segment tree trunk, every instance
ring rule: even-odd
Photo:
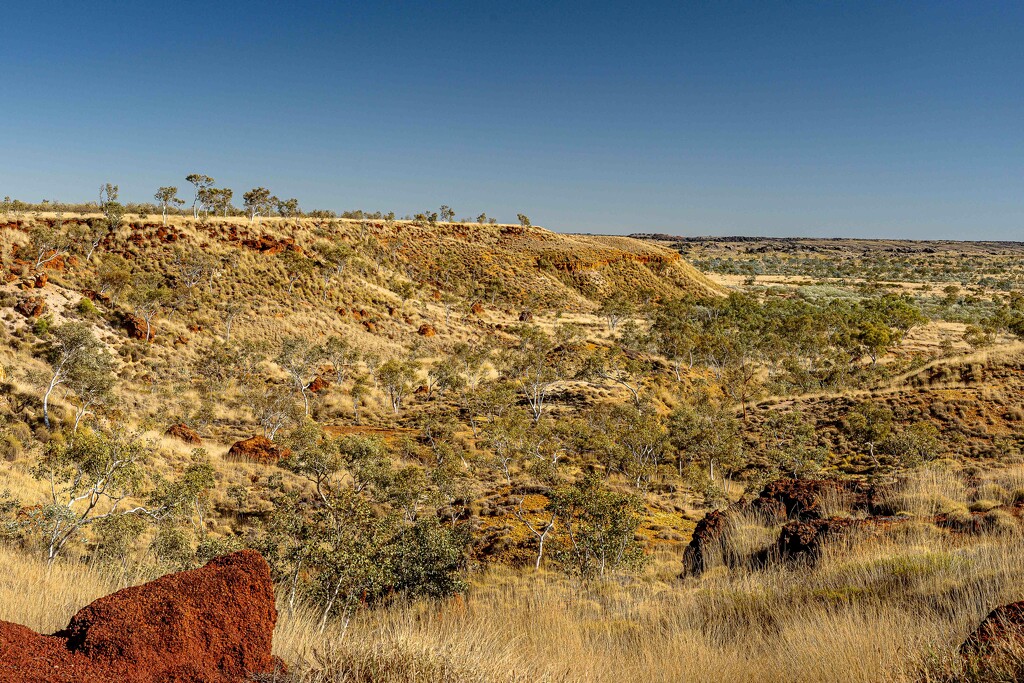
[[[44,395],[43,402],[43,409],[44,423],[47,429],[51,427],[48,412],[49,398],[52,392],[57,385],[60,384],[60,367],[53,376]]]

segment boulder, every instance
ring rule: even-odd
[[[199,569],[167,575],[147,584],[118,591],[96,601],[76,614],[65,629],[47,637],[15,624],[0,621],[0,683],[77,683],[91,681],[122,681],[126,683],[235,683],[283,671],[282,664],[271,655],[272,636],[277,616],[273,586],[268,565],[256,551],[246,550],[217,558]]]
[[[258,435],[247,439],[239,441],[232,445],[227,454],[229,459],[250,461],[265,464],[275,464],[280,460],[291,455],[291,450],[280,446],[264,436]]]
[[[436,335],[436,330],[433,325],[427,323],[423,323],[419,328],[417,333],[421,336],[428,337],[432,337]]]
[[[123,320],[123,326],[130,338],[141,340],[147,340],[147,329],[148,331],[150,340],[155,335],[155,328],[148,327],[146,321],[142,318],[133,314],[125,314]]]
[[[27,318],[38,318],[43,315],[46,309],[46,303],[43,297],[31,297],[20,300],[15,306],[15,310]]]
[[[484,314],[485,310],[481,302],[475,302],[471,307],[471,311],[474,315],[481,316]]]
[[[202,441],[198,433],[187,425],[180,423],[171,426],[166,432],[166,434],[188,444],[197,445],[201,445]]]
[[[38,289],[45,287],[48,281],[48,276],[46,272],[37,274],[33,283],[33,287]]]
[[[313,393],[319,393],[329,388],[330,384],[329,380],[326,379],[321,376],[316,376],[306,387],[306,389]]]

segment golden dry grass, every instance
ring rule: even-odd
[[[951,657],[956,646],[992,606],[1020,597],[1021,552],[1001,539],[985,539],[966,547],[937,537],[934,528],[911,529],[903,539],[866,544],[850,552],[834,552],[816,568],[729,572],[722,570],[680,585],[653,577],[631,584],[611,584],[583,591],[552,574],[489,576],[460,601],[400,605],[358,616],[344,637],[308,638],[309,628],[284,618],[278,648],[285,657],[308,662],[320,673],[309,673],[309,680],[398,681],[864,681],[919,680],[926,668]]]
[[[303,681],[402,682],[621,681],[890,681],[969,680],[955,654],[957,646],[991,608],[1024,598],[1024,537],[1018,524],[975,535],[946,532],[922,518],[909,517],[881,533],[865,533],[831,545],[816,566],[771,566],[762,570],[716,564],[700,578],[678,579],[679,554],[661,550],[641,577],[582,586],[556,573],[497,569],[475,576],[467,594],[445,601],[396,602],[383,608],[359,612],[345,631],[335,623],[320,635],[315,610],[302,606],[292,616],[282,607],[274,647]],[[73,612],[91,600],[141,576],[115,579],[86,564],[58,564],[48,572],[42,561],[11,550],[0,550],[0,617],[46,632],[62,627]],[[962,507],[986,485],[1020,482],[1024,469],[996,470],[975,489],[947,470],[922,470],[906,482],[897,495],[910,502],[944,498]],[[739,521],[732,552],[738,557],[763,545],[772,535],[751,519]],[[916,509],[928,515],[935,508],[922,502]]]

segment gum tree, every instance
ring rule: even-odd
[[[215,181],[213,178],[203,174],[194,173],[186,176],[186,181],[193,185],[194,189],[194,197],[192,205],[193,215],[193,219],[198,219],[200,204],[202,197],[205,196],[206,191],[213,187]]]
[[[158,203],[162,211],[163,225],[167,226],[167,220],[168,208],[172,206],[178,207],[184,204],[184,200],[177,198],[178,188],[173,186],[167,186],[165,187],[160,187],[154,195],[154,198]]]
[[[47,483],[48,499],[35,515],[35,521],[43,535],[48,563],[52,563],[70,541],[77,537],[83,529],[101,520],[123,515],[153,512],[141,505],[127,510],[120,507],[126,499],[140,492],[143,480],[140,464],[146,452],[144,445],[130,434],[122,431],[87,431],[79,434],[71,441],[51,440],[31,472],[34,477]]]
[[[271,209],[272,205],[270,192],[267,188],[259,187],[250,190],[243,194],[243,203],[247,215],[251,226],[256,218],[267,213]]]
[[[51,344],[46,352],[46,358],[53,371],[43,396],[43,409],[44,423],[48,429],[51,425],[49,415],[49,403],[52,392],[59,386],[73,380],[81,379],[84,373],[100,369],[96,364],[96,358],[102,351],[103,347],[92,331],[91,327],[84,323],[67,323],[53,330]]]

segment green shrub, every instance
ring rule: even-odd
[[[21,441],[11,433],[5,433],[0,436],[0,458],[8,462],[14,461],[23,448]]]
[[[76,306],[78,313],[86,317],[93,317],[98,316],[99,312],[94,303],[89,298],[83,297]]]

